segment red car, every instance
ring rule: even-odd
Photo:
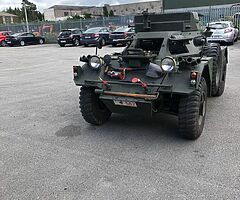
[[[1,31],[0,34],[0,46],[6,46],[7,45],[6,41],[6,37],[12,34],[11,33],[10,31]]]

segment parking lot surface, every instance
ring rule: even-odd
[[[95,48],[71,47],[61,48],[56,45],[33,46],[9,48],[0,48],[0,176],[0,200],[19,199],[57,199],[96,200],[173,199],[240,199],[240,111],[240,56],[240,43],[229,47],[229,61],[225,94],[221,98],[208,98],[208,111],[203,134],[197,141],[187,141],[178,136],[176,117],[161,114],[151,119],[140,117],[132,117],[125,115],[113,115],[109,122],[102,126],[98,127],[87,124],[80,115],[78,102],[79,88],[75,86],[72,80],[72,65],[77,65],[79,56],[85,54],[94,54]],[[99,51],[101,55],[115,51],[121,51],[122,48],[105,47]]]

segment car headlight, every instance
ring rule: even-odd
[[[176,63],[175,59],[169,56],[165,57],[164,59],[162,59],[161,63],[161,67],[163,71],[168,72],[170,72],[176,69]]]
[[[93,69],[97,69],[101,67],[102,67],[103,63],[103,60],[97,56],[92,56],[89,60],[89,64]]]

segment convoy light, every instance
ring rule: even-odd
[[[94,69],[100,69],[98,68],[102,67],[103,63],[103,60],[97,56],[91,56],[91,58],[89,60],[89,65]]]
[[[169,56],[165,57],[164,59],[162,59],[161,63],[161,67],[163,71],[168,72],[170,72],[176,69],[176,63],[175,59]]]

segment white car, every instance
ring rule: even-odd
[[[212,36],[207,39],[210,42],[225,42],[231,44],[233,44],[236,40],[237,42],[239,31],[237,27],[234,27],[233,22],[229,21],[220,21],[218,22],[212,22],[208,24],[208,28],[209,27],[211,32],[213,32]]]

